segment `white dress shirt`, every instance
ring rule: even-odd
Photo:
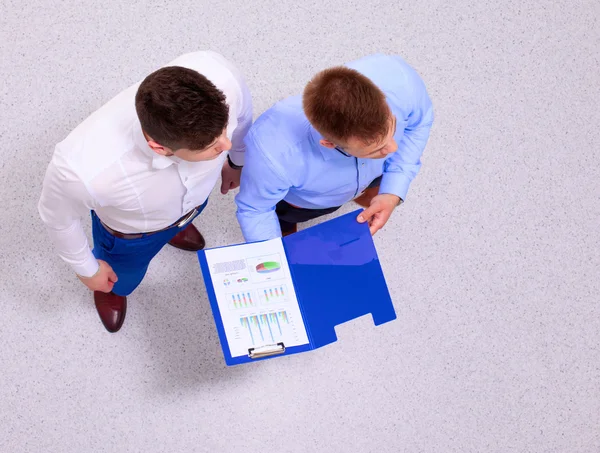
[[[57,146],[47,171],[39,204],[39,212],[62,259],[71,265],[74,271],[81,276],[92,276],[98,270],[98,263],[91,251],[80,220],[93,209],[102,221],[111,228],[122,233],[137,233],[157,231],[170,225],[197,206],[203,204],[218,180],[226,153],[213,160],[198,162],[189,162],[173,157],[160,156],[151,149],[143,135],[135,108],[135,96],[141,81],[122,92],[86,119]],[[213,52],[196,52],[184,55],[171,62],[166,66],[180,66],[195,70],[206,77],[225,94],[229,110],[228,137],[232,142],[230,157],[235,164],[244,165],[244,137],[252,121],[252,107],[250,94],[241,76],[235,67],[220,55]]]

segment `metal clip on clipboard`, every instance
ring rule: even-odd
[[[283,342],[279,342],[281,343],[261,346],[256,348],[252,348],[248,349],[248,357],[252,359],[262,358],[282,354],[285,352],[285,346]]]

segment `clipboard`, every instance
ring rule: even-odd
[[[225,326],[223,318],[232,316],[217,299],[214,285],[222,283],[216,277],[214,265],[212,271],[207,256],[213,249],[199,251],[198,256],[226,364],[230,366],[304,352],[323,347],[336,341],[335,326],[370,313],[376,326],[396,319],[396,315],[368,226],[357,222],[356,218],[361,210],[350,213],[273,241],[281,241],[289,269],[289,277],[295,293],[300,315],[294,321],[306,330],[306,343],[292,346],[276,339],[260,342],[254,345],[249,341],[243,355],[232,356],[230,341],[234,341],[231,328]],[[277,313],[257,301],[259,296],[268,297],[259,292],[257,297],[248,292],[252,307],[240,310],[240,324],[251,332],[253,327],[262,334],[279,320]],[[258,272],[270,273],[277,263],[267,261],[257,266]],[[233,255],[240,244],[226,247]],[[228,341],[227,327],[231,337]],[[233,304],[237,304],[234,293]],[[276,297],[271,292],[271,299]],[[285,289],[281,286],[282,295]]]

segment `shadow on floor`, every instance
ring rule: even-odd
[[[141,333],[145,334],[146,347],[144,349],[150,356],[153,370],[152,390],[163,393],[180,392],[213,384],[222,386],[224,382],[235,385],[247,379],[247,375],[252,372],[252,367],[244,366],[230,367],[226,366],[209,302],[201,279],[190,279],[183,277],[178,280],[167,280],[161,285],[146,285],[136,290],[136,298],[142,306],[138,312]],[[167,294],[175,295],[169,303],[157,303],[164,299]]]

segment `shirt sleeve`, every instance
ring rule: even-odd
[[[244,139],[247,134],[250,127],[252,125],[253,113],[252,101],[250,92],[243,78],[237,71],[235,75],[237,82],[240,88],[241,94],[238,100],[238,114],[237,118],[238,124],[232,135],[232,147],[229,152],[232,162],[237,165],[243,166],[245,162],[245,149]]]
[[[429,137],[430,131],[433,121],[433,111],[432,104],[422,80],[418,74],[402,60],[398,59],[405,68],[405,80],[402,88],[405,101],[404,109],[408,114],[408,119],[402,140],[398,144],[398,150],[387,159],[384,165],[384,171],[379,193],[388,193],[396,195],[405,201],[410,184],[421,168],[421,157]]]
[[[275,210],[277,203],[285,197],[291,185],[288,181],[276,168],[264,152],[259,142],[251,130],[246,139],[247,160],[241,175],[240,191],[236,197],[237,208],[237,216],[243,235],[247,242],[253,242],[276,238],[281,236],[281,231]]]
[[[94,207],[94,201],[83,183],[60,156],[56,153],[47,170],[38,207],[41,218],[46,225],[48,233],[56,248],[60,257],[73,268],[76,273],[85,277],[90,277],[96,273],[99,266],[97,261],[91,252],[87,238],[81,224],[81,217]]]

